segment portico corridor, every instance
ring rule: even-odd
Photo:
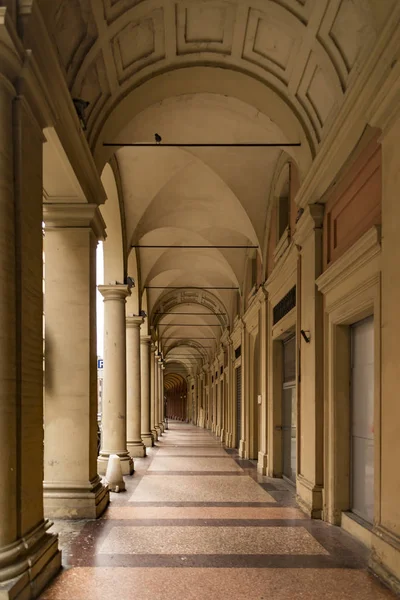
[[[307,517],[296,506],[291,486],[282,479],[271,479],[257,474],[256,461],[240,460],[235,450],[226,450],[213,434],[204,429],[173,421],[146,457],[135,461],[135,474],[125,477],[128,491],[112,495],[110,507],[98,521],[57,521],[52,530],[58,530],[63,551],[63,571],[41,596],[41,600],[132,600],[196,600],[200,598],[226,600],[306,599],[343,600],[381,600],[395,597],[366,568],[367,550],[340,528]]]

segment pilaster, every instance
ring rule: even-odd
[[[298,500],[303,509],[312,517],[320,518],[322,513],[323,499],[323,388],[323,302],[322,295],[316,288],[315,282],[322,272],[322,229],[324,206],[320,204],[308,205],[298,223],[294,237],[300,255],[297,292],[297,343],[299,348],[300,372],[302,376],[298,383],[297,391],[299,402],[297,437],[297,488]],[[308,344],[301,333],[302,329],[309,340]]]

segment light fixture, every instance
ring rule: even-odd
[[[306,330],[301,329],[300,332],[302,336],[306,343],[310,343],[311,339],[310,335],[310,331],[309,330],[305,331]],[[308,333],[308,337],[307,335]]]
[[[85,110],[89,105],[90,104],[88,101],[78,98],[73,98],[73,101],[78,118],[81,126],[84,131],[86,131],[87,127],[86,123]]]

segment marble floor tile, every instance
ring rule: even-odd
[[[130,498],[131,502],[155,501],[176,502],[275,502],[271,495],[261,488],[254,480],[247,476],[240,477],[234,476],[201,476],[197,477],[177,476],[157,476],[145,475]]]
[[[255,569],[150,568],[138,568],[132,569],[113,567],[115,568],[74,568],[63,572],[51,586],[41,595],[40,600],[118,600],[229,600],[322,600],[390,600],[396,597],[365,572],[348,569]]]
[[[368,551],[339,528],[309,518],[298,508],[293,489],[282,480],[266,478],[257,473],[255,461],[239,460],[236,449],[225,449],[216,436],[204,430],[184,423],[170,422],[167,430],[145,458],[135,459],[135,474],[125,477],[127,493],[111,494],[111,505],[101,519],[85,521],[57,521],[52,530],[59,533],[65,568],[49,588],[42,593],[40,600],[236,600],[389,600],[396,597],[367,572]]]
[[[203,457],[162,457],[156,456],[153,460],[148,470],[149,471],[198,471],[202,472],[211,471],[233,471],[238,472],[244,470],[232,459],[227,458]]]
[[[157,457],[166,456],[205,456],[230,457],[223,448],[217,447],[197,447],[189,446],[181,445],[183,446],[171,447],[160,447],[157,453]]]
[[[283,555],[290,554],[302,555],[329,554],[303,527],[274,527],[264,528],[248,526],[244,527],[217,527],[213,528],[190,526],[183,527],[175,526],[152,526],[148,527],[132,526],[114,526],[98,550],[100,554],[195,554],[241,554],[260,555],[264,554]]]
[[[179,519],[184,520],[193,519],[212,520],[216,519],[241,520],[277,520],[281,519],[286,520],[307,520],[308,518],[301,510],[294,508],[287,508],[275,507],[271,508],[259,507],[142,507],[138,507],[134,506],[110,507],[104,516],[104,519],[111,520],[132,520],[136,519],[140,520],[147,519]]]

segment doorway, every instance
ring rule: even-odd
[[[292,483],[296,483],[297,463],[297,441],[296,437],[297,431],[297,408],[296,385],[296,343],[294,335],[283,342],[283,379],[282,402],[282,475]]]
[[[373,524],[374,504],[374,318],[370,317],[355,324],[351,327],[351,427],[350,432],[351,436],[350,445],[351,469],[351,511],[368,522]]]

